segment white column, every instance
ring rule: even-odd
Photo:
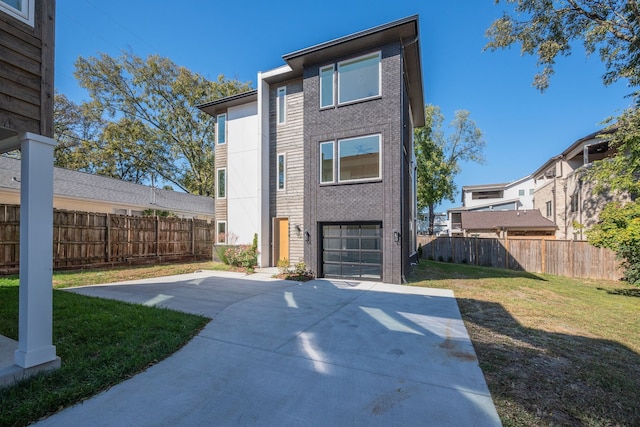
[[[56,350],[52,343],[52,252],[53,230],[53,149],[56,144],[54,140],[37,134],[23,133],[16,137],[20,143],[21,155],[20,260],[19,311],[19,343],[14,358],[15,364],[25,369],[56,360]]]

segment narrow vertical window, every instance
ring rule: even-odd
[[[277,106],[277,124],[284,124],[286,121],[286,98],[285,100],[286,94],[286,87],[281,87],[277,89],[277,100],[276,98]]]
[[[217,116],[216,139],[216,141],[219,145],[226,144],[226,118],[227,118],[226,114],[221,114]]]
[[[217,170],[217,198],[222,199],[226,198],[226,168],[221,168]]]
[[[552,203],[551,201],[547,201],[546,204],[546,215],[547,217],[551,217],[553,213],[552,210]]]
[[[216,238],[217,243],[220,243],[225,244],[227,241],[226,225],[226,221],[218,221],[217,224],[217,240]]]
[[[334,181],[334,144],[333,140],[328,142],[322,142],[320,145],[320,183],[330,183]]]
[[[320,68],[320,108],[334,106],[334,64]]]
[[[285,190],[286,186],[286,158],[285,154],[278,154],[277,163],[277,190]]]

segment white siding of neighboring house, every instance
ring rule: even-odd
[[[477,187],[465,190],[463,204],[464,208],[472,208],[480,206],[494,205],[498,205],[507,200],[519,199],[519,204],[518,209],[533,209],[533,196],[529,191],[534,189],[534,180],[532,176],[527,179],[522,179],[505,185],[499,188],[488,184],[486,189]],[[503,191],[503,197],[499,198],[485,199],[473,199],[471,193],[481,191],[491,191],[498,190]],[[519,195],[519,190],[524,190],[524,196]]]
[[[258,191],[259,171],[258,165],[259,151],[257,101],[235,107],[230,107],[227,112],[227,151],[227,230],[230,236],[237,236],[237,244],[251,244],[255,233],[259,233],[259,195]]]

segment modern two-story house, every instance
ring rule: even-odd
[[[216,118],[216,215],[219,243],[250,243],[257,233],[260,266],[273,266],[285,258],[292,263],[303,261],[318,277],[374,279],[392,283],[402,283],[416,249],[416,175],[412,136],[413,126],[424,126],[424,102],[417,16],[412,16],[284,55],[285,66],[258,73],[256,90],[207,103],[198,107]]]

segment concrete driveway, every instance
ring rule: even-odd
[[[199,335],[178,352],[151,368],[95,397],[41,421],[38,426],[232,426],[243,425],[278,426],[498,426],[500,422],[451,291],[374,283],[319,280],[303,283],[269,279],[264,273],[248,276],[237,273],[199,272],[193,274],[74,289],[76,293],[160,306],[205,315],[213,319]]]

